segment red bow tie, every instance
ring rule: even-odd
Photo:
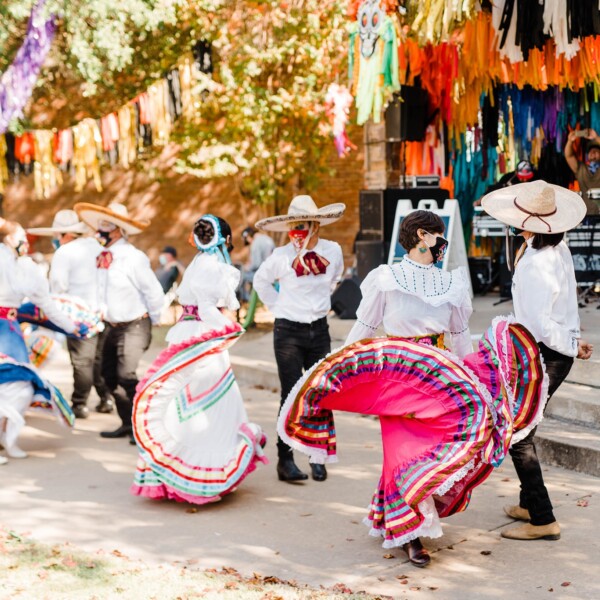
[[[303,254],[303,260],[306,266],[306,267],[301,263],[299,257],[296,257],[292,264],[292,267],[296,273],[297,277],[303,276],[311,274],[317,275],[326,273],[327,266],[330,264],[328,260],[313,251]]]
[[[113,261],[113,254],[109,251],[103,251],[96,257],[96,264],[97,268],[102,269],[108,269]]]

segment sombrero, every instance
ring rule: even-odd
[[[99,229],[101,222],[107,222],[113,224],[122,229],[127,233],[132,235],[140,233],[150,225],[150,221],[146,220],[137,220],[130,217],[126,206],[119,203],[112,203],[105,207],[89,203],[78,203],[73,207],[81,219],[95,231]]]
[[[541,180],[514,185],[496,190],[483,197],[481,203],[483,210],[491,216],[506,224],[529,232],[546,234],[565,232],[577,226],[584,218],[586,214],[586,206],[583,200],[578,194],[560,186],[548,183]]]
[[[322,225],[330,224],[340,219],[345,211],[346,206],[342,203],[334,203],[318,208],[313,199],[307,195],[300,195],[293,198],[291,202],[286,215],[280,215],[266,218],[261,220],[256,223],[256,228],[264,231],[287,232],[289,223],[300,221],[317,221]]]
[[[39,236],[52,236],[59,233],[66,233],[83,234],[89,231],[89,229],[87,225],[79,220],[77,213],[73,210],[61,210],[56,213],[51,227],[43,227],[27,229],[27,233]]]

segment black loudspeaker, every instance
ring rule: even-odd
[[[485,294],[489,289],[492,283],[493,278],[492,267],[492,257],[469,257],[468,260],[470,275],[474,294]]]
[[[385,112],[386,141],[423,141],[428,123],[428,92],[420,87],[408,86],[402,86],[401,92],[395,94],[393,99],[388,105]]]
[[[356,312],[360,303],[362,296],[359,285],[354,279],[344,279],[339,285],[332,295],[331,300],[331,305],[333,310],[340,319],[356,319]]]
[[[384,242],[381,240],[357,240],[355,245],[356,249],[357,278],[361,283],[369,272],[378,266],[384,263]]]
[[[384,232],[384,212],[383,208],[384,194],[383,190],[361,190],[359,196],[359,222],[361,235],[361,239],[375,239],[382,240]]]

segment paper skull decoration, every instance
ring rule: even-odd
[[[385,17],[385,13],[380,5],[380,0],[365,0],[359,7],[357,16],[361,43],[361,53],[364,58],[370,58],[374,53],[380,30]]]

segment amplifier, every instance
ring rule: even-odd
[[[472,227],[473,225],[472,233],[474,236],[485,237],[505,237],[507,226],[482,211],[481,207],[476,207],[472,221]]]
[[[440,184],[440,175],[417,175],[415,176],[400,176],[400,187],[409,188],[439,188]]]

